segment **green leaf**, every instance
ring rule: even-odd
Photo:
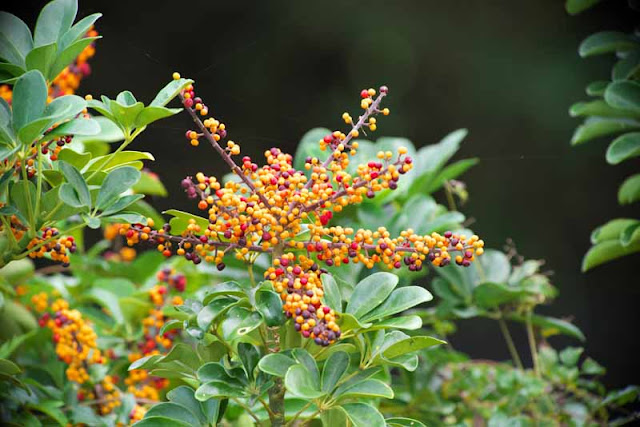
[[[585,336],[577,326],[564,320],[552,317],[539,315],[532,315],[531,318],[532,324],[540,328],[541,328],[542,335],[546,337],[561,334],[573,337],[581,341],[585,341]],[[509,319],[521,322],[525,322],[525,317],[520,315],[513,314],[509,315]]]
[[[209,329],[214,321],[223,314],[233,307],[238,304],[239,300],[232,297],[221,296],[213,300],[201,309],[197,316],[197,323],[198,327],[205,331]]]
[[[16,82],[13,89],[12,107],[13,115],[13,128],[16,133],[23,127],[29,123],[41,117],[45,109],[48,94],[46,82],[42,74],[36,70],[31,70],[22,75]]]
[[[41,412],[45,414],[56,422],[61,426],[67,425],[68,421],[64,413],[59,407],[62,406],[62,402],[49,400],[38,403],[27,403],[26,408],[34,410]]]
[[[230,281],[217,284],[211,290],[206,293],[202,303],[207,306],[211,301],[220,296],[233,296],[241,298],[246,297],[245,289],[242,288],[241,285],[234,281]]]
[[[110,108],[114,121],[120,125],[124,129],[130,131],[135,127],[135,123],[138,116],[144,108],[144,104],[141,102],[137,102],[131,105],[124,104],[117,101],[110,102]]]
[[[193,426],[201,424],[198,419],[190,410],[179,404],[171,402],[162,402],[152,406],[145,415],[145,418],[157,416],[160,417],[165,417],[182,421],[187,423]]]
[[[582,263],[582,271],[585,272],[606,262],[640,251],[640,240],[627,246],[623,246],[619,240],[607,240],[592,246],[584,257]]]
[[[90,37],[75,41],[69,46],[65,48],[59,45],[59,54],[48,71],[47,77],[51,81],[57,77],[65,68],[71,64],[86,47],[96,40],[102,38],[99,36],[95,37]]]
[[[625,180],[618,190],[618,200],[621,205],[630,204],[640,200],[640,174],[635,174]]]
[[[577,145],[603,136],[620,133],[640,128],[640,123],[635,121],[622,119],[606,119],[598,117],[592,117],[588,119],[574,131],[571,142],[572,145]]]
[[[282,300],[276,292],[265,289],[261,289],[256,292],[255,298],[256,300],[256,308],[262,315],[267,326],[272,327],[282,325],[286,319],[283,313],[282,304]]]
[[[158,93],[154,99],[149,105],[162,107],[166,105],[182,91],[188,85],[193,83],[193,80],[181,78],[177,80],[173,80],[169,83],[162,89]]]
[[[379,272],[368,276],[357,284],[351,296],[346,308],[346,313],[350,314],[359,319],[382,303],[391,293],[398,283],[398,277],[390,273],[383,272]]]
[[[68,148],[64,148],[58,155],[58,160],[63,161],[76,168],[80,170],[84,167],[91,158],[92,157],[90,153],[81,153]]]
[[[137,201],[143,198],[143,195],[126,195],[121,197],[113,204],[102,212],[102,215],[108,216],[121,211]]]
[[[484,282],[475,287],[473,291],[473,297],[476,304],[481,308],[488,309],[499,307],[499,306],[516,300],[528,294],[527,292],[518,287],[512,287],[502,283],[488,282]]]
[[[628,50],[633,48],[637,45],[629,35],[615,31],[602,31],[589,36],[579,45],[579,54],[581,57],[585,57],[608,53]]]
[[[136,128],[140,128],[158,120],[177,114],[183,110],[180,108],[174,108],[172,109],[163,107],[155,106],[148,106],[142,110],[142,111],[137,117],[134,125]]]
[[[638,113],[631,110],[616,108],[603,100],[596,100],[594,101],[574,103],[570,108],[569,113],[572,117],[585,116],[593,116],[617,118],[628,118],[632,117],[636,118],[639,117]]]
[[[446,342],[429,336],[417,336],[415,337],[409,337],[398,341],[392,344],[383,351],[382,354],[386,359],[391,359],[426,348],[442,344],[446,344]]]
[[[91,288],[87,293],[87,297],[93,300],[108,310],[109,310],[110,314],[117,323],[123,324],[125,320],[121,309],[118,296],[114,293],[109,290],[104,289],[100,288]]]
[[[612,78],[614,81],[631,79],[634,75],[640,71],[640,51],[632,51],[627,55],[623,58],[618,61],[613,68],[612,73]]]
[[[327,393],[318,390],[311,375],[305,366],[297,364],[289,368],[285,376],[285,384],[287,391],[291,393],[292,395],[306,399],[314,399],[325,395]]]
[[[358,329],[363,329],[371,327],[372,323],[361,322],[352,315],[345,313],[341,313],[339,317],[338,322],[343,333],[351,330]]]
[[[379,380],[375,379],[367,379],[341,391],[336,397],[343,399],[360,398],[382,398],[391,399],[395,396],[390,386]]]
[[[291,357],[285,354],[281,353],[273,353],[265,356],[260,360],[258,364],[258,368],[262,371],[268,374],[280,377],[284,377],[286,373],[289,368],[297,363],[297,361]]]
[[[28,217],[29,205],[35,208],[36,198],[36,186],[31,181],[22,181],[12,186],[10,192],[10,199],[12,204],[21,212],[24,217]],[[26,182],[26,190],[24,183]]]
[[[305,367],[310,374],[314,384],[314,387],[319,389],[320,385],[320,373],[318,369],[317,364],[315,360],[311,354],[302,348],[295,348],[292,352],[293,357],[301,364]]]
[[[572,15],[575,15],[581,12],[590,8],[601,0],[566,0],[565,4],[565,8],[568,13]]]
[[[149,195],[165,197],[168,195],[167,191],[165,187],[158,177],[154,174],[146,170],[142,170],[140,180],[134,185],[132,189],[134,192]]]
[[[603,96],[606,89],[606,88],[610,82],[611,81],[596,81],[589,84],[586,89],[586,94],[590,96]]]
[[[57,50],[57,44],[55,43],[44,45],[34,49],[26,56],[25,61],[27,70],[39,70],[45,77],[49,77],[49,71],[56,58]]]
[[[624,248],[640,240],[640,221],[627,227],[621,232],[620,237],[620,242]]]
[[[262,316],[257,312],[253,312],[243,307],[234,306],[227,314],[219,326],[223,338],[229,342],[237,341],[258,327],[259,327],[262,322]]]
[[[393,427],[426,427],[426,425],[419,421],[414,419],[401,417],[395,417],[391,418],[388,418],[385,420],[388,426]]]
[[[408,286],[399,289],[395,289],[387,299],[380,305],[368,313],[360,319],[363,323],[381,319],[406,310],[410,308],[433,299],[433,297],[426,289],[416,286]]]
[[[59,45],[61,51],[65,50],[69,46],[80,39],[80,38],[85,36],[91,27],[102,15],[101,13],[94,13],[84,18],[79,21],[74,25],[60,38]]]
[[[366,327],[366,331],[373,331],[383,329],[395,329],[412,330],[416,330],[422,327],[422,320],[420,316],[414,315],[410,315],[406,316],[395,317],[378,322],[367,328]]]
[[[385,427],[386,424],[384,418],[376,408],[368,404],[362,403],[348,403],[341,406],[346,412],[349,419],[353,424],[354,427]]]
[[[586,375],[603,375],[606,373],[606,369],[598,363],[593,359],[588,356],[582,364],[581,369],[582,373]]]
[[[0,31],[17,51],[19,52],[23,59],[33,47],[33,41],[31,32],[28,26],[19,18],[9,13],[0,10]]]
[[[77,0],[55,0],[48,3],[41,11],[37,20],[34,35],[34,46],[40,46],[55,42],[65,33],[66,33],[74,22],[77,11]]]
[[[604,98],[608,104],[615,108],[633,111],[635,114],[640,113],[640,84],[633,81],[617,81],[610,84],[605,91]]]
[[[37,119],[22,127],[18,133],[19,139],[26,144],[30,144],[39,137],[46,131],[54,125],[69,119],[73,118],[83,110],[86,106],[86,102],[80,97],[73,95],[66,95],[55,99],[45,107],[42,117]],[[54,136],[62,134],[52,132],[59,132],[58,129],[55,129],[48,133],[42,141],[50,139]]]
[[[322,392],[329,393],[334,389],[338,382],[346,372],[349,365],[349,355],[345,352],[339,351],[332,354],[326,361],[322,372],[321,383]]]
[[[171,230],[172,235],[179,235],[186,230],[189,224],[189,220],[193,219],[198,226],[203,230],[207,229],[209,224],[208,219],[191,214],[187,212],[180,211],[175,209],[171,209],[163,212],[163,213],[175,217],[170,220]]]
[[[121,211],[117,213],[106,216],[100,217],[105,221],[111,223],[116,223],[139,224],[147,224],[147,217],[136,212]],[[99,224],[95,227],[98,228]]]
[[[565,365],[571,367],[576,366],[584,349],[580,347],[568,347],[563,349],[559,354],[560,361]]]
[[[123,151],[118,153],[114,153],[94,158],[88,166],[87,170],[98,170],[96,169],[107,170],[112,169],[116,167],[130,163],[137,160],[155,160],[154,156],[149,152],[129,151]]]
[[[630,225],[634,224],[639,221],[635,219],[623,218],[617,218],[610,221],[594,230],[591,235],[591,243],[594,244],[602,242],[609,240],[617,240],[624,229]]]
[[[84,206],[91,207],[91,196],[86,182],[78,170],[73,166],[63,161],[59,161],[59,167],[66,180],[75,191],[81,204],[80,206]]]
[[[134,424],[137,427],[192,427],[192,424],[175,419],[164,417],[156,416],[146,417]]]
[[[608,393],[606,397],[600,404],[601,407],[611,405],[619,406],[623,406],[636,400],[640,394],[640,387],[632,385],[620,390],[615,390]]]
[[[9,360],[2,358],[0,358],[0,374],[11,376],[18,374],[23,371],[15,364],[15,363]]]
[[[7,281],[11,285],[14,287],[20,285],[33,276],[35,269],[32,259],[26,259],[15,260],[10,262],[0,269],[0,277]]]
[[[140,172],[132,167],[122,167],[112,171],[108,174],[101,187],[97,198],[96,205],[98,209],[102,210],[114,203],[121,193],[132,187],[140,178]]]
[[[321,420],[324,427],[347,426],[349,421],[348,421],[346,412],[341,406],[336,406],[324,411],[320,415]]]
[[[324,296],[324,303],[335,311],[338,312],[342,312],[342,301],[341,297],[340,290],[335,280],[332,275],[328,274],[322,274],[321,279],[323,284]]]
[[[200,386],[195,392],[195,398],[200,401],[205,401],[213,398],[213,399],[242,397],[244,393],[242,389],[221,381],[210,381]]]
[[[22,68],[26,68],[24,56],[18,49],[9,39],[5,33],[0,32],[0,58],[8,61],[12,64],[18,67]],[[8,83],[5,80],[4,83]]]
[[[617,138],[610,144],[606,153],[606,159],[609,164],[618,164],[627,159],[640,155],[640,132],[630,132],[632,133],[627,133]]]
[[[207,423],[207,419],[202,411],[201,402],[195,399],[194,394],[195,390],[186,386],[178,386],[167,393],[167,398],[172,402],[182,406],[188,410],[197,417],[201,424]]]

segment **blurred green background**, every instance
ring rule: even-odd
[[[378,136],[404,136],[420,146],[436,142],[453,129],[464,127],[471,131],[457,158],[478,157],[482,162],[463,177],[472,197],[461,210],[476,221],[471,227],[493,248],[501,248],[508,237],[514,240],[520,253],[529,258],[545,258],[561,294],[556,304],[546,308],[547,314],[572,317],[587,336],[586,352],[609,368],[605,383],[613,387],[640,382],[636,351],[640,290],[635,257],[613,262],[586,274],[580,273],[580,260],[588,248],[590,230],[612,218],[633,215],[632,208],[620,208],[615,198],[618,186],[638,165],[637,161],[612,168],[604,162],[604,144],[595,142],[573,149],[568,142],[579,121],[568,116],[568,107],[575,101],[586,99],[584,88],[590,81],[607,78],[613,58],[580,59],[576,47],[589,34],[604,29],[632,30],[639,16],[627,8],[626,1],[608,1],[577,17],[567,16],[562,0],[496,1],[253,1],[81,1],[79,16],[102,11],[97,30],[104,36],[91,63],[94,73],[84,81],[79,94],[115,96],[120,90],[131,89],[139,99],[149,101],[176,71],[197,81],[196,88],[215,116],[227,123],[231,139],[240,142],[244,153],[259,158],[264,150],[276,145],[293,153],[298,140],[308,129],[319,126],[342,129],[341,112],[359,113],[359,89],[387,84],[391,91],[386,104],[393,114],[379,120]],[[193,149],[183,135],[192,126],[187,116],[181,115],[152,126],[136,143],[136,149],[152,151],[157,160],[151,166],[169,188],[170,197],[154,201],[158,210],[172,207],[194,211],[179,187],[180,178],[200,171],[221,176],[226,173],[223,164],[205,144]],[[452,341],[455,347],[479,358],[509,358],[498,329],[491,322],[463,322]],[[17,14],[32,25],[44,1],[22,1],[2,8]],[[513,327],[519,347],[526,349],[524,331]],[[569,340],[552,339],[556,344],[580,344]]]

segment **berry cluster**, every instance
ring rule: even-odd
[[[66,267],[69,266],[69,254],[76,252],[76,244],[74,238],[70,236],[66,237],[56,237],[60,235],[56,228],[47,227],[42,230],[42,235],[31,240],[27,246],[30,258],[41,258],[48,254],[52,260],[60,262]]]
[[[94,330],[85,320],[78,310],[71,310],[67,301],[58,298],[51,304],[50,311],[45,311],[39,319],[39,326],[49,328],[52,332],[52,338],[55,345],[55,350],[59,359],[69,366],[66,371],[68,379],[82,385],[89,381],[88,366],[92,363],[100,364],[105,362],[101,352],[97,347],[97,336]],[[41,293],[33,296],[32,301],[39,312],[48,309],[48,298],[46,294]]]
[[[330,224],[334,215],[350,205],[357,204],[381,191],[397,189],[399,178],[413,168],[413,160],[401,146],[396,152],[380,151],[373,160],[357,166],[354,173],[349,167],[350,159],[358,150],[357,138],[363,130],[375,131],[377,127],[376,114],[389,115],[389,109],[379,107],[388,90],[386,86],[361,91],[361,107],[364,111],[356,121],[346,112],[342,118],[351,128],[348,132],[334,131],[319,140],[320,149],[329,153],[325,160],[310,156],[305,161],[306,172],[294,169],[292,156],[276,148],[265,151],[266,165],[260,166],[247,155],[238,164],[232,157],[240,154],[240,147],[234,141],[227,141],[226,125],[213,117],[202,119],[210,110],[190,85],[180,94],[183,105],[198,129],[185,132],[192,146],[198,146],[201,140],[206,140],[225,161],[237,178],[223,183],[200,172],[182,181],[182,186],[189,198],[198,200],[198,208],[207,213],[208,226],[204,227],[193,219],[178,236],[167,223],[159,230],[153,230],[153,224],[124,226],[121,231],[130,245],[145,241],[153,244],[166,256],[177,254],[197,264],[203,261],[214,264],[221,270],[225,268],[224,257],[231,252],[239,259],[252,263],[258,253],[267,252],[273,255],[273,266],[265,273],[282,297],[285,314],[295,319],[296,329],[319,344],[328,345],[340,337],[340,330],[336,323],[336,314],[322,303],[321,270],[317,262],[330,266],[355,262],[370,268],[382,263],[388,268],[400,268],[405,264],[412,272],[422,269],[425,262],[444,268],[454,259],[459,265],[468,266],[483,250],[484,242],[474,235],[469,237],[452,233],[419,235],[409,228],[393,238],[385,228],[355,230]],[[292,251],[307,253],[295,256]],[[299,238],[304,233],[308,233],[308,238]]]

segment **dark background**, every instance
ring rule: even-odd
[[[138,98],[148,103],[175,71],[197,80],[197,89],[215,116],[226,122],[232,139],[241,143],[243,152],[256,157],[275,144],[292,153],[300,137],[311,127],[343,128],[340,117],[344,110],[357,114],[359,89],[387,84],[391,90],[386,102],[393,114],[379,121],[378,136],[404,136],[419,146],[435,143],[448,132],[465,126],[471,132],[456,158],[479,157],[482,162],[463,176],[472,197],[461,210],[476,221],[472,227],[492,247],[500,249],[507,238],[513,238],[521,254],[529,258],[545,258],[561,294],[556,303],[542,310],[559,317],[572,316],[587,336],[586,352],[609,369],[605,381],[610,387],[640,382],[637,349],[640,287],[637,276],[637,255],[608,264],[583,275],[579,270],[582,257],[589,247],[590,230],[612,218],[637,215],[637,211],[617,206],[616,191],[623,179],[637,169],[637,159],[613,168],[604,162],[605,141],[597,141],[575,148],[569,146],[572,130],[581,122],[566,113],[573,102],[586,99],[584,88],[591,81],[608,78],[613,57],[599,57],[583,60],[576,54],[579,42],[593,32],[611,29],[631,31],[639,16],[627,8],[626,1],[607,1],[576,17],[568,16],[561,0],[497,1],[203,1],[80,1],[80,18],[97,11],[105,14],[96,27],[104,38],[98,41],[96,57],[91,61],[94,73],[84,81],[79,94],[115,96],[120,90],[131,89]],[[179,179],[200,170],[221,176],[226,172],[221,161],[204,144],[193,150],[182,135],[191,125],[188,117],[181,115],[151,126],[135,144],[135,149],[152,151],[157,160],[152,166],[167,185],[171,197],[155,201],[156,208],[192,209],[179,188]],[[509,358],[501,337],[495,324],[476,320],[462,323],[453,344],[479,358]],[[32,26],[45,1],[23,1],[1,7],[20,16]],[[516,342],[526,355],[524,330],[515,325]],[[556,345],[579,345],[574,341],[556,337]]]

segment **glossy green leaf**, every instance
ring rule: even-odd
[[[82,19],[75,24],[67,31],[63,35],[59,40],[59,44],[60,50],[64,50],[79,39],[85,36],[91,27],[102,15],[101,13],[94,13]]]
[[[166,189],[164,185],[158,177],[154,174],[150,172],[143,170],[141,176],[140,180],[134,185],[132,189],[134,192],[149,195],[166,197],[168,194]]]
[[[143,195],[126,195],[121,197],[114,203],[102,212],[102,215],[107,216],[114,214],[123,210],[132,204],[144,197]]]
[[[371,326],[365,329],[367,331],[373,331],[383,329],[392,329],[415,330],[422,328],[422,320],[420,316],[414,315],[410,315],[408,316],[400,316],[391,318],[376,322]]]
[[[189,220],[193,219],[195,222],[202,230],[207,229],[209,223],[208,219],[191,214],[187,212],[180,211],[175,209],[171,209],[163,212],[163,213],[175,217],[170,220],[171,229],[171,233],[175,235],[179,235],[186,230],[189,224]]]
[[[618,164],[627,159],[640,155],[640,132],[630,132],[632,133],[627,133],[617,138],[610,144],[606,153],[606,159],[609,164]]]
[[[402,312],[408,309],[433,299],[433,297],[426,289],[416,286],[402,287],[404,288],[395,289],[383,303],[378,306],[360,319],[363,322],[369,322],[385,318],[394,314]]]
[[[623,247],[626,247],[640,240],[640,221],[636,223],[631,225],[630,225],[623,230],[620,235],[620,242]]]
[[[95,37],[90,37],[75,41],[70,45],[64,48],[58,45],[58,54],[50,68],[47,77],[51,80],[55,79],[65,68],[71,64],[86,47],[96,40],[102,38],[99,36]]]
[[[77,0],[54,0],[45,5],[38,17],[34,33],[34,46],[40,46],[55,42],[65,33],[66,33],[74,22],[77,11]]]
[[[214,285],[214,287],[206,293],[202,303],[207,306],[211,301],[220,296],[233,296],[241,298],[246,297],[245,289],[242,288],[241,285],[233,281],[228,281],[230,282],[225,282]]]
[[[149,105],[154,106],[162,107],[166,105],[174,98],[187,86],[193,83],[193,80],[181,78],[177,80],[173,80],[169,83],[162,89],[158,93],[154,99]]]
[[[603,100],[597,100],[593,101],[576,103],[571,106],[569,112],[572,117],[587,116],[595,116],[613,118],[628,118],[632,117],[636,118],[640,116],[638,113],[631,110],[616,108]]]
[[[0,31],[23,58],[27,56],[28,52],[33,48],[33,41],[31,32],[28,26],[19,18],[12,14],[0,10]]]
[[[57,52],[57,43],[52,43],[50,44],[44,45],[31,50],[25,58],[25,62],[27,70],[39,70],[45,78],[49,76],[49,71],[55,61]]]
[[[346,372],[349,365],[349,355],[345,352],[339,351],[332,354],[326,361],[322,372],[321,383],[321,390],[329,394],[335,387],[338,382]]]
[[[584,272],[589,270],[606,262],[640,251],[640,241],[623,246],[621,242],[617,240],[606,240],[591,247],[583,259],[582,266],[582,271]]]
[[[473,297],[476,304],[480,307],[486,309],[496,308],[503,304],[518,300],[529,293],[518,287],[512,287],[502,283],[488,282],[484,282],[475,287],[473,293]]]
[[[137,117],[134,125],[136,128],[140,128],[158,120],[177,114],[183,110],[180,108],[174,108],[172,109],[163,107],[155,106],[149,106],[144,108]]]
[[[640,71],[640,51],[632,51],[623,58],[618,61],[615,65],[612,70],[612,78],[614,81],[630,79]]]
[[[602,242],[609,240],[617,240],[624,229],[630,225],[634,224],[639,221],[635,219],[623,218],[617,218],[610,221],[594,230],[591,235],[591,243],[594,244]]]
[[[10,187],[10,198],[11,202],[25,218],[29,218],[28,214],[29,212],[29,205],[35,208],[36,200],[36,187],[32,181],[22,181]]]
[[[289,368],[285,376],[285,385],[288,392],[295,396],[307,399],[314,399],[322,396],[326,394],[318,389],[313,380],[311,375],[305,366],[297,364]]]
[[[383,302],[391,293],[398,283],[398,277],[390,273],[383,272],[379,272],[368,276],[357,284],[351,296],[346,308],[345,312],[352,315],[358,319],[365,315]]]
[[[423,349],[442,344],[446,344],[446,342],[433,337],[425,336],[417,336],[415,337],[410,337],[397,341],[385,349],[382,354],[385,358],[390,359]]]
[[[587,86],[586,91],[587,95],[592,96],[603,96],[606,89],[606,88],[610,82],[610,81],[605,80],[603,81],[596,81],[591,83]]]
[[[640,128],[640,123],[632,120],[618,119],[605,119],[597,117],[592,117],[588,119],[574,131],[571,142],[572,145],[577,145],[603,136],[615,134],[638,129]]]
[[[382,398],[391,399],[395,396],[390,386],[379,380],[375,379],[367,379],[341,391],[340,394],[336,396],[341,399],[364,398]]]
[[[59,168],[66,180],[74,189],[82,206],[91,207],[91,196],[86,182],[78,170],[73,166],[63,161],[59,161]]]
[[[258,368],[263,372],[272,375],[280,377],[284,377],[286,373],[289,368],[297,363],[297,361],[291,357],[285,354],[281,353],[273,353],[262,357],[258,364]]]
[[[358,329],[363,329],[371,327],[372,323],[366,322],[361,322],[352,315],[345,313],[341,313],[338,319],[338,323],[343,333],[351,330]]]
[[[133,186],[140,179],[140,172],[134,168],[130,167],[122,167],[112,171],[108,174],[101,187],[96,202],[97,208],[101,210],[107,208],[116,201],[120,194]]]
[[[618,202],[621,204],[630,204],[640,200],[640,174],[635,174],[625,180],[618,190]]]
[[[16,66],[20,68],[26,68],[24,56],[12,42],[8,39],[6,34],[0,31],[0,57],[8,61]],[[6,83],[6,77],[3,77],[5,80]]]
[[[0,374],[8,375],[11,376],[19,374],[22,371],[18,365],[17,365],[13,362],[7,359],[1,358],[0,359]]]
[[[22,75],[16,82],[13,89],[12,107],[13,115],[13,127],[15,132],[18,132],[22,127],[35,120],[41,117],[45,109],[48,94],[46,82],[42,74],[36,70],[31,70]]]
[[[104,170],[109,170],[122,165],[125,165],[138,160],[155,160],[154,156],[149,152],[129,151],[121,151],[123,152],[109,154],[104,156],[94,158],[89,165],[87,169],[90,170],[95,170],[99,169]]]
[[[201,402],[195,399],[194,394],[195,390],[186,386],[179,386],[169,391],[166,396],[169,401],[185,408],[195,416],[197,417],[200,423],[206,423],[207,421],[201,407]]]
[[[322,274],[321,279],[323,284],[324,296],[324,303],[335,311],[338,312],[342,312],[342,300],[339,288],[335,280],[331,274]]]
[[[37,403],[27,403],[26,408],[38,411],[44,413],[56,422],[61,426],[67,426],[68,420],[64,413],[60,408],[62,402],[50,400],[44,400]]]
[[[565,4],[565,8],[568,13],[572,15],[575,15],[581,12],[590,8],[601,0],[566,0]]]
[[[545,337],[561,334],[573,337],[581,341],[585,341],[585,337],[581,330],[575,325],[567,321],[553,317],[538,315],[531,316],[532,324],[540,328],[542,333]],[[516,321],[521,322],[525,322],[525,317],[519,315],[513,314],[509,316],[509,318]]]
[[[607,88],[604,95],[605,101],[614,108],[622,109],[632,111],[637,114],[640,113],[640,83],[632,81],[617,81],[610,84]]]
[[[286,319],[285,318],[282,307],[282,300],[276,292],[270,290],[262,289],[257,291],[255,296],[257,309],[262,315],[267,326],[272,327],[282,325]]]
[[[349,421],[348,420],[346,412],[341,406],[336,406],[324,411],[320,414],[320,418],[324,427],[347,426]]]
[[[349,419],[354,427],[385,427],[386,424],[384,418],[376,408],[368,404],[362,403],[347,403],[340,406],[346,411],[346,412]]]
[[[230,380],[230,377],[222,364],[218,362],[210,362],[203,365],[198,369],[197,373],[197,377],[200,382],[204,383],[212,381],[219,381],[224,382]]]
[[[320,388],[320,374],[315,360],[311,354],[302,348],[295,348],[292,352],[293,357],[302,365],[305,367],[311,376],[315,388]]]
[[[213,300],[201,309],[197,316],[197,324],[199,328],[206,331],[210,328],[213,322],[219,317],[237,304],[238,300],[235,298],[222,296]]]
[[[241,388],[233,386],[228,383],[220,381],[211,381],[201,385],[195,392],[195,398],[200,401],[205,401],[211,399],[230,398],[241,397],[245,394]]]
[[[258,312],[253,312],[243,307],[236,306],[229,311],[220,325],[222,337],[229,342],[232,342],[240,339],[258,327],[259,327],[262,322],[262,318]]]
[[[138,116],[144,108],[144,104],[141,102],[137,102],[131,105],[126,105],[116,101],[112,101],[110,104],[110,108],[114,121],[124,129],[129,131],[135,128],[135,123]]]
[[[613,31],[603,31],[591,35],[582,42],[579,47],[579,53],[581,57],[585,57],[607,53],[629,50],[633,48],[637,45],[630,36],[624,33]]]
[[[426,427],[426,425],[419,421],[414,419],[401,417],[394,417],[392,418],[387,418],[385,421],[389,427]]]
[[[193,426],[198,425],[200,422],[196,416],[188,409],[178,403],[168,402],[162,402],[151,406],[145,415],[145,418],[155,417],[153,416],[164,417],[179,420]]]
[[[68,148],[65,148],[59,152],[58,156],[58,160],[63,161],[71,165],[80,171],[92,157],[90,153],[84,153],[78,152]]]
[[[181,420],[166,417],[156,416],[149,416],[151,417],[146,417],[134,424],[137,427],[192,427],[192,425],[187,422],[179,421]]]
[[[98,123],[92,119],[82,118],[74,119],[64,123],[54,129],[50,132],[46,134],[42,141],[50,140],[56,137],[68,135],[82,135],[86,136],[97,135],[100,131],[100,127]]]
[[[250,382],[254,379],[254,372],[261,357],[259,348],[249,343],[238,343],[238,350],[239,356],[245,371]]]

